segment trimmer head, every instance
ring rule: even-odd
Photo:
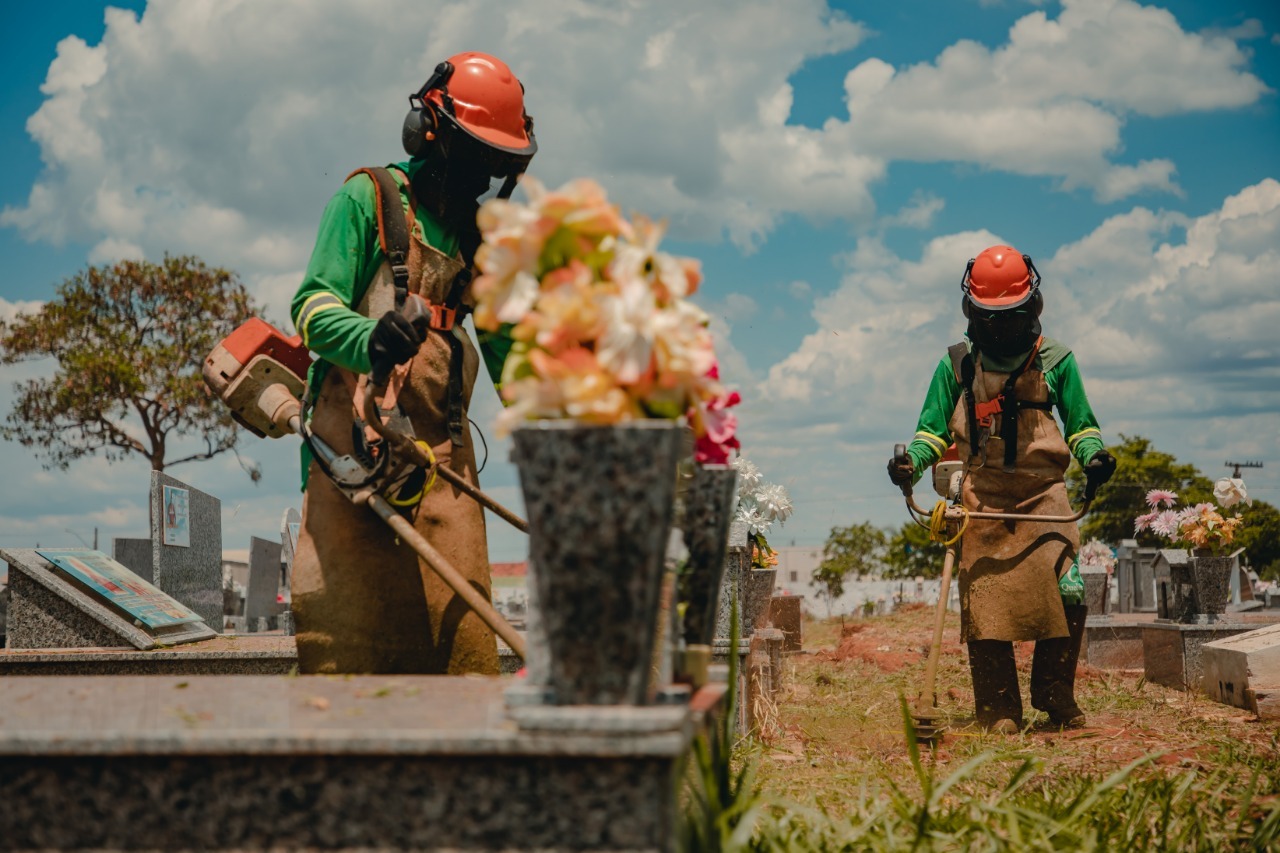
[[[946,729],[944,716],[939,708],[919,705],[912,710],[912,720],[915,730],[917,742],[929,744],[933,744],[940,740]]]

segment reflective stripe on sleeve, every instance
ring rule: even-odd
[[[915,439],[925,441],[937,454],[940,458],[946,452],[948,445],[938,436],[922,431],[915,432]]]
[[[321,311],[337,308],[346,308],[345,304],[336,296],[330,293],[316,293],[305,300],[295,319],[295,326],[298,330],[304,345],[309,346],[309,322]]]
[[[1073,451],[1076,446],[1083,438],[1094,437],[1101,440],[1101,433],[1099,429],[1095,428],[1088,428],[1071,436],[1068,440],[1068,445]]]

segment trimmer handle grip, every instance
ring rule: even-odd
[[[899,443],[894,445],[893,459],[895,466],[900,465],[906,467],[910,466],[911,461],[907,453],[907,445]],[[913,489],[910,480],[899,485],[904,497],[912,497]]]

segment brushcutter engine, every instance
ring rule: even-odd
[[[312,358],[298,336],[290,337],[259,318],[250,318],[215,347],[205,360],[202,376],[210,390],[230,408],[234,419],[257,436],[277,438],[295,431],[289,422],[300,414],[300,400],[306,391],[306,375]]]

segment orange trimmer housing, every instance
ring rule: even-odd
[[[203,377],[210,390],[228,405],[235,420],[260,437],[279,437],[292,431],[288,421],[300,411],[299,400],[305,395],[307,374],[312,358],[299,336],[288,336],[260,318],[251,318],[215,347],[204,362]]]

